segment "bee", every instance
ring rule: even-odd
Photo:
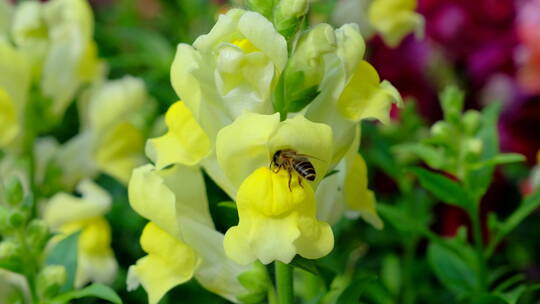
[[[304,154],[300,154],[295,151],[291,149],[284,149],[276,151],[272,158],[270,166],[273,172],[276,173],[282,168],[288,171],[289,175],[289,180],[288,182],[289,190],[292,191],[291,186],[292,173],[293,169],[298,175],[298,179],[299,184],[302,188],[302,178],[303,178],[309,181],[314,181],[316,178],[316,173],[315,169],[313,165],[309,160],[309,158],[315,158]]]

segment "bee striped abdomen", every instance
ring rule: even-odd
[[[304,161],[298,161],[293,163],[293,166],[296,172],[303,178],[309,181],[314,181],[316,177],[316,172],[312,164],[312,163],[307,160],[302,160]]]

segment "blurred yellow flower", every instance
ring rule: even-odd
[[[81,132],[60,148],[57,154],[56,161],[62,170],[63,184],[69,189],[81,179],[94,176],[101,171],[114,177],[126,185],[132,170],[143,163],[145,159],[143,154],[144,146],[144,124],[142,116],[144,110],[153,105],[151,98],[147,94],[144,83],[141,79],[129,76],[120,79],[103,82],[86,92],[79,105],[81,114]]]
[[[128,276],[128,289],[133,290],[141,283],[149,295],[149,303],[157,303],[168,290],[188,280],[193,276],[207,289],[237,303],[237,296],[244,294],[246,291],[236,278],[249,269],[227,259],[223,247],[223,234],[215,230],[208,208],[208,203],[202,173],[198,167],[177,165],[167,169],[157,170],[153,165],[145,165],[134,170],[129,185],[129,197],[132,208],[142,216],[150,220],[141,237],[141,245],[148,254],[130,268]]]
[[[24,55],[19,52],[6,41],[0,38],[0,75],[0,148],[5,148],[12,143],[15,139],[22,132],[25,117],[24,113],[26,105],[28,93],[30,88],[30,68]]]
[[[369,21],[379,34],[380,33],[384,41],[388,46],[395,47],[402,41],[404,37],[413,32],[418,36],[422,36],[424,29],[424,19],[420,14],[415,12],[417,5],[417,0],[374,0],[369,8],[368,15]]]
[[[52,241],[57,241],[75,232],[80,232],[78,241],[77,268],[75,282],[75,287],[81,287],[90,281],[104,283],[111,283],[117,272],[117,263],[110,245],[111,241],[111,229],[103,215],[110,209],[111,199],[110,195],[94,183],[88,180],[84,180],[78,186],[78,190],[83,196],[78,197],[65,193],[57,193],[48,201],[44,214],[44,220],[61,235]]]
[[[324,256],[332,250],[334,242],[333,234],[329,224],[316,220],[316,205],[314,193],[310,184],[305,183],[301,186],[298,179],[294,176],[289,190],[289,175],[286,170],[281,170],[275,173],[265,166],[258,169],[245,179],[238,191],[236,199],[240,220],[238,226],[231,227],[226,233],[224,243],[225,251],[230,258],[241,264],[247,264],[259,259],[264,265],[277,260],[288,264],[297,253],[305,258],[316,259]]]
[[[0,37],[5,36],[9,33],[9,30],[11,25],[13,12],[13,8],[9,0],[0,0]]]
[[[276,31],[271,22],[258,13],[233,8],[220,17],[210,32],[197,38],[193,45],[179,44],[171,70],[171,80],[174,88],[212,143],[221,128],[231,123],[237,117],[246,111],[269,114],[273,112],[270,97],[287,61],[287,47],[285,39]]]
[[[60,119],[68,106],[73,100],[77,91],[84,85],[102,77],[104,66],[97,56],[96,44],[93,40],[94,21],[91,8],[86,0],[53,0],[45,3],[34,1],[24,2],[17,6],[14,17],[12,29],[12,36],[19,49],[28,55],[31,60],[35,75],[40,79],[40,87],[44,96],[53,101],[47,113],[56,119]]]

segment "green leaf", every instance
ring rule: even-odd
[[[67,291],[73,289],[77,267],[78,238],[81,233],[77,232],[70,235],[63,239],[57,244],[53,248],[50,252],[47,258],[46,263],[48,265],[62,265],[65,267],[67,276],[65,285],[61,289],[61,291]]]
[[[504,221],[502,223],[498,223],[498,229],[495,235],[489,245],[487,251],[487,255],[490,256],[493,252],[498,244],[502,239],[505,236],[509,233],[516,227],[529,215],[540,206],[540,187],[534,193],[526,197],[519,207]]]
[[[71,291],[63,294],[57,297],[53,301],[53,303],[67,303],[74,299],[77,299],[90,297],[94,297],[109,301],[110,302],[116,304],[122,304],[121,298],[117,295],[115,291],[109,287],[102,284],[93,284],[85,288],[78,290]]]
[[[289,265],[291,265],[306,271],[312,273],[313,275],[320,276],[320,272],[316,264],[315,260],[312,260],[304,258],[298,255],[296,255]]]
[[[445,287],[459,297],[461,297],[477,289],[478,285],[476,274],[473,270],[460,255],[448,248],[435,243],[431,243],[428,248],[427,257],[428,255],[428,261],[435,274]]]
[[[508,304],[508,303],[499,297],[500,296],[484,293],[480,293],[482,294],[474,294],[466,298],[468,299],[462,303],[473,304]]]
[[[405,143],[395,147],[395,153],[410,153],[415,155],[427,163],[431,168],[439,169],[443,168],[447,160],[444,156],[443,152],[439,149],[423,144],[419,143]]]
[[[400,289],[402,284],[401,281],[402,274],[401,273],[401,267],[399,258],[394,254],[387,254],[383,260],[381,274],[381,280],[385,287],[395,296],[399,295]]]
[[[440,174],[418,167],[410,169],[419,179],[421,185],[430,192],[438,199],[446,203],[453,205],[460,206],[466,209],[469,207],[470,203],[469,197],[463,186],[463,185]]]
[[[487,161],[496,157],[499,152],[499,142],[498,137],[497,122],[501,108],[500,103],[493,103],[488,106],[482,111],[481,126],[477,137],[481,140],[483,145],[482,154],[480,158],[481,161]],[[470,175],[467,178],[470,183],[473,198],[477,201],[484,195],[491,183],[494,167],[492,166],[486,166],[478,170],[472,171]]]
[[[472,165],[472,169],[479,169],[486,166],[494,166],[504,164],[508,164],[518,162],[522,162],[526,160],[526,159],[523,155],[515,153],[508,153],[504,154],[499,154],[492,158],[482,162],[478,163]]]
[[[377,277],[373,275],[360,274],[349,284],[337,299],[336,304],[344,304],[359,303],[359,299],[361,295],[365,292],[367,288],[377,280]]]

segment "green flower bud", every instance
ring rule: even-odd
[[[38,251],[41,251],[45,245],[48,239],[49,234],[49,230],[47,224],[43,220],[39,219],[33,219],[29,224],[27,228],[27,238],[30,244],[35,247]]]
[[[431,133],[432,138],[438,142],[443,143],[449,143],[452,139],[453,135],[453,131],[451,126],[450,126],[448,122],[444,121],[438,121],[432,126],[430,131]]]
[[[58,294],[59,290],[64,284],[66,280],[67,276],[64,266],[58,265],[49,265],[42,270],[38,276],[37,281],[37,288],[40,295],[45,298],[49,298],[53,297]]]
[[[262,263],[256,262],[250,270],[245,272],[238,276],[239,282],[249,291],[242,295],[238,296],[238,299],[243,303],[259,303],[264,302],[269,289],[271,285],[271,282],[265,267]]]
[[[6,199],[9,204],[13,206],[15,206],[21,202],[24,196],[24,190],[21,182],[19,178],[17,177],[12,177],[7,183],[5,187],[6,193]]]
[[[454,124],[459,123],[464,104],[464,93],[459,89],[455,87],[452,86],[448,87],[441,93],[440,98],[445,120]]]
[[[21,227],[25,224],[26,220],[26,217],[24,213],[20,210],[12,210],[11,214],[9,216],[9,225],[12,227],[16,229]]]
[[[477,158],[482,153],[483,147],[483,143],[480,139],[474,138],[469,138],[465,140],[464,149],[465,147],[465,157],[468,159],[473,160]]]
[[[0,243],[0,260],[11,259],[9,258],[17,257],[20,253],[20,246],[15,242],[11,240],[5,240]]]
[[[462,121],[464,127],[465,133],[469,135],[473,135],[477,132],[480,125],[480,114],[478,111],[474,110],[468,110],[464,115]]]
[[[21,249],[19,244],[12,240],[5,240],[0,243],[0,264],[3,266],[1,267],[11,271],[20,273],[22,269],[21,253]]]
[[[278,4],[274,9],[274,24],[279,33],[280,33],[286,38],[291,37],[298,29],[303,17],[307,12],[308,8],[308,0],[281,0]]]

